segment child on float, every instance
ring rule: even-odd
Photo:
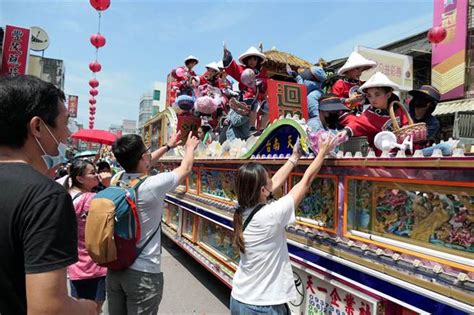
[[[193,85],[198,85],[199,79],[193,69],[199,62],[197,58],[191,55],[184,60],[185,65],[172,70],[171,73],[172,77],[176,80],[173,84],[173,88],[176,92],[176,96],[184,95],[193,96]]]
[[[334,134],[338,134],[336,133],[343,128],[339,121],[340,113],[350,111],[346,106],[344,106],[340,98],[330,93],[331,94],[326,94],[319,98],[319,113],[318,118],[320,121],[320,128],[315,131],[322,130],[329,131]]]
[[[290,66],[287,63],[286,70],[287,68],[287,73],[295,79],[296,83],[305,85],[307,89],[307,98],[309,119],[307,123],[308,126],[311,131],[315,131],[322,128],[319,116],[319,99],[323,94],[322,85],[327,77],[326,73],[323,68],[317,66],[313,66],[309,68],[304,69],[302,73],[298,74],[297,72],[292,70]]]
[[[399,101],[399,97],[392,92],[398,89],[397,84],[393,82],[381,72],[376,72],[369,80],[360,87],[360,91],[364,93],[371,104],[362,114],[351,121],[337,135],[338,138],[342,138],[356,136],[367,136],[369,145],[374,148],[374,141],[375,135],[381,131],[393,131],[393,127],[389,113],[389,105],[394,101]],[[395,115],[400,127],[409,124],[408,118],[400,107],[395,108]]]
[[[239,82],[239,89],[241,92],[240,100],[246,103],[251,109],[249,117],[249,123],[251,131],[255,131],[255,129],[257,118],[257,110],[259,106],[262,111],[262,115],[260,125],[262,130],[265,127],[268,121],[268,105],[266,105],[267,79],[268,81],[267,71],[263,65],[266,60],[266,56],[254,47],[250,47],[248,50],[239,56],[240,65],[235,62],[230,51],[224,48],[223,64],[225,68],[226,73]],[[250,69],[254,72],[255,80],[252,85],[247,82],[243,82],[242,78],[242,74],[246,69]]]
[[[423,85],[418,89],[413,89],[407,93],[413,97],[409,103],[409,111],[414,123],[425,122],[427,129],[427,141],[423,141],[423,143],[419,143],[419,145],[426,144],[435,143],[439,137],[440,129],[440,121],[432,115],[441,97],[439,91],[431,85]]]
[[[342,100],[343,104],[351,110],[351,111],[343,113],[340,118],[341,124],[346,125],[358,115],[362,112],[365,101],[363,94],[358,91],[359,87],[363,85],[364,82],[360,80],[360,77],[364,71],[371,69],[376,67],[377,63],[364,57],[357,52],[352,52],[345,64],[338,70],[338,75],[343,77],[337,80],[331,87],[331,92]]]
[[[238,170],[235,181],[238,205],[233,218],[234,233],[234,244],[240,252],[240,259],[238,268],[233,278],[230,306],[231,314],[291,314],[287,303],[296,299],[296,291],[291,264],[288,251],[285,226],[295,222],[295,211],[305,195],[319,171],[329,149],[333,144],[333,140],[327,140],[319,143],[319,153],[307,168],[301,180],[283,197],[277,200],[273,200],[273,193],[285,183],[297,164],[301,155],[299,145],[295,144],[292,155],[272,177],[262,164],[250,162],[243,165]]]
[[[210,144],[213,140],[212,133],[212,127],[209,125],[201,125],[198,129],[197,131],[198,139],[206,146]]]

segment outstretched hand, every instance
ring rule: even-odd
[[[303,154],[303,151],[301,147],[301,143],[299,138],[297,138],[297,140],[294,146],[293,145],[293,150],[292,155],[299,159]]]
[[[179,131],[173,134],[168,141],[167,144],[170,148],[174,148],[182,143],[182,140],[180,139],[181,135],[181,130],[179,130]]]
[[[192,132],[190,131],[188,135],[188,137],[185,146],[185,150],[190,149],[194,151],[198,145],[199,145],[200,141],[197,137],[193,136]]]
[[[337,137],[328,137],[326,138],[320,138],[318,144],[319,151],[318,154],[323,154],[323,156],[327,155],[331,149],[333,149],[336,143],[337,139]]]

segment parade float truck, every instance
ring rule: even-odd
[[[339,152],[337,157],[328,157],[304,199],[296,210],[297,223],[287,226],[288,245],[298,296],[289,306],[294,314],[337,314],[341,315],[364,314],[473,314],[474,308],[474,157],[465,156],[397,157],[377,157],[360,152]],[[166,196],[162,227],[164,234],[224,283],[231,287],[233,275],[238,265],[239,255],[232,245],[233,226],[232,221],[237,199],[233,185],[237,170],[242,164],[252,161],[264,164],[270,173],[276,172],[287,160],[297,139],[306,139],[306,95],[303,86],[286,82],[269,80],[270,124],[258,138],[251,138],[245,142],[238,140],[221,145],[214,143],[206,148],[198,148],[192,173],[184,184]],[[185,133],[196,129],[192,121],[181,121],[173,109],[169,108],[148,125],[148,140],[159,137],[165,139],[178,129]],[[300,160],[277,196],[285,195],[301,178],[314,156],[309,149],[309,154]],[[155,166],[162,171],[172,170],[181,162],[180,151],[176,149]]]

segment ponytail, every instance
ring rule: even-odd
[[[235,248],[239,250],[239,252],[244,253],[245,253],[245,246],[243,237],[243,233],[242,214],[243,210],[240,206],[235,210],[233,220],[234,233],[233,238],[233,244]]]

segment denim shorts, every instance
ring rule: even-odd
[[[101,302],[105,301],[106,296],[105,289],[105,281],[106,277],[100,277],[96,278],[80,280],[71,280],[70,282],[71,292],[71,296],[76,298],[87,299],[96,301]]]
[[[271,305],[266,306],[245,304],[235,299],[231,295],[230,304],[231,315],[258,315],[262,314],[275,315],[289,315],[290,311],[287,304]]]

